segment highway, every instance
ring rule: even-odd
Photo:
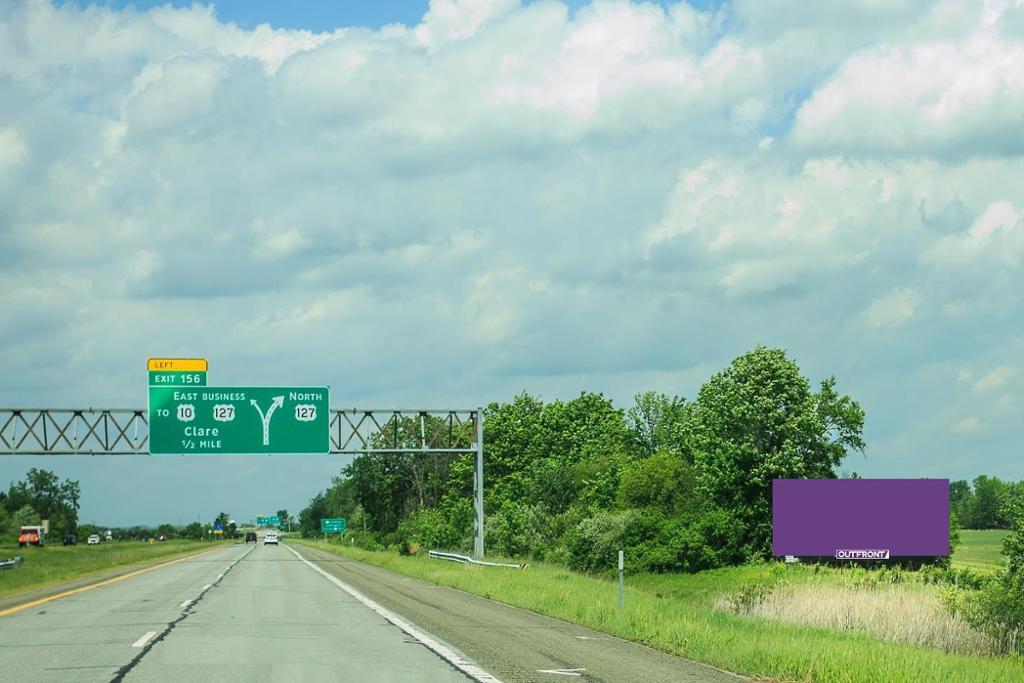
[[[158,568],[0,616],[0,669],[4,681],[133,681],[146,682],[229,681],[480,682],[545,681],[735,681],[741,678],[569,624],[297,545],[268,546],[239,544],[172,562]]]

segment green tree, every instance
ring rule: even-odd
[[[689,453],[685,442],[685,426],[689,411],[689,406],[683,398],[673,397],[652,391],[648,391],[635,395],[635,404],[627,413],[627,419],[638,454],[642,457],[648,457],[660,450],[665,449],[689,457]]]
[[[181,530],[181,536],[184,538],[199,540],[203,539],[206,535],[204,526],[198,522],[191,522]]]
[[[961,614],[970,625],[994,638],[999,648],[1005,652],[1024,653],[1024,641],[1019,637],[1024,630],[1024,518],[1017,516],[1012,531],[1003,542],[1003,553],[1007,559],[1007,568],[997,572],[977,591],[957,591],[946,593],[944,597],[946,604],[955,612]]]
[[[24,481],[13,482],[8,492],[6,504],[9,510],[21,509],[27,506],[36,512],[37,518],[32,524],[39,524],[42,519],[49,519],[51,535],[60,535],[76,532],[81,492],[79,482],[70,480],[61,481],[55,473],[44,469],[31,468],[27,473]]]
[[[769,556],[771,539],[771,485],[773,478],[835,478],[835,469],[850,450],[863,451],[863,410],[852,398],[836,393],[834,377],[823,381],[817,393],[812,392],[809,383],[783,350],[758,347],[734,360],[730,367],[714,375],[700,390],[688,427],[700,488],[710,502],[734,514],[741,527],[746,551],[749,556]]]
[[[986,529],[1007,528],[1011,526],[1011,515],[1008,508],[1009,501],[1006,484],[996,477],[989,477],[985,475],[981,475],[973,480],[973,494],[970,507],[968,508],[966,524],[968,528],[977,529]]]
[[[973,495],[969,483],[965,480],[959,480],[950,482],[950,507],[951,513],[955,515],[961,524],[969,524],[969,514],[970,508],[973,502]]]
[[[11,526],[14,533],[17,534],[19,529],[23,526],[35,526],[39,525],[40,519],[38,513],[29,505],[25,505],[15,511],[11,516]]]
[[[220,526],[226,536],[229,534],[229,529],[230,515],[225,512],[220,512],[215,518],[212,526],[215,527]]]
[[[361,527],[363,519],[356,519],[361,509],[355,499],[355,480],[342,476],[332,478],[332,485],[327,490],[316,495],[304,509],[299,513],[297,522],[300,531],[305,538],[320,535],[320,522],[322,518],[343,517],[348,523],[349,528],[354,528],[357,521]]]
[[[557,401],[547,404],[525,394],[518,395],[511,404],[491,404],[486,411],[485,447],[489,493],[486,503],[495,512],[508,500],[540,505],[553,515],[569,509],[589,487],[600,481],[603,490],[583,505],[593,504],[596,500],[613,498],[617,484],[617,471],[605,468],[604,461],[622,456],[630,450],[632,437],[623,412],[601,395],[587,392],[568,402]]]
[[[276,515],[279,519],[279,526],[283,529],[290,530],[289,521],[290,523],[290,518],[287,509],[279,509],[276,513]]]
[[[300,531],[303,537],[312,537],[320,534],[320,520],[328,516],[326,512],[325,501],[325,496],[322,491],[313,497],[308,505],[299,512],[299,521]]]
[[[654,508],[668,515],[675,515],[698,508],[700,502],[696,487],[696,478],[693,466],[671,451],[663,449],[658,451],[648,458],[630,463],[622,470],[618,494],[620,506],[624,508]]]

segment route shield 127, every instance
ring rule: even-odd
[[[329,389],[325,387],[218,387],[150,386],[149,391],[149,449],[151,454],[302,454],[325,454],[330,452],[329,431]]]

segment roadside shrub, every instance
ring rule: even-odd
[[[628,510],[614,513],[602,513],[582,521],[568,534],[566,545],[568,552],[568,566],[574,570],[592,572],[609,570],[617,567],[617,550],[626,550],[630,571],[644,571],[648,569],[641,557],[644,553],[633,552],[640,547],[650,553],[650,542],[656,540],[660,530],[659,525],[660,520],[636,510]]]
[[[624,549],[627,569],[632,572],[642,571],[665,572],[680,571],[693,572],[741,563],[744,559],[742,525],[727,511],[715,508],[707,508],[692,516],[667,517],[658,510],[649,508],[642,510],[631,509],[615,513],[603,513],[581,521],[566,536],[567,564],[574,569],[584,571],[603,571],[613,569],[617,563],[617,550]]]
[[[659,450],[648,458],[631,462],[622,471],[619,482],[618,495],[620,504],[625,508],[655,508],[666,514],[671,514],[694,508],[696,481],[692,466],[685,462],[682,457],[667,450]]]
[[[1024,654],[1024,577],[1001,570],[988,580],[980,590],[950,589],[942,594],[944,604],[953,613],[961,616],[968,624],[993,638],[1000,652],[1006,654],[1013,653]]]
[[[692,517],[667,517],[655,509],[630,510],[613,513],[603,513],[581,521],[567,536],[568,565],[573,569],[584,571],[605,571],[617,567],[617,550],[624,550],[627,569],[632,572],[661,572],[682,571],[693,572],[742,562],[744,556],[741,544],[742,527],[729,512],[718,509],[707,509]]]
[[[726,604],[730,610],[736,613],[746,615],[751,614],[766,601],[775,588],[773,584],[762,581],[755,581],[742,584],[737,590],[726,599]]]
[[[987,578],[965,568],[955,569],[936,566],[924,566],[917,573],[919,580],[923,583],[928,584],[947,585],[967,589],[980,589],[985,585]]]
[[[525,504],[513,501],[505,501],[500,510],[489,516],[485,528],[487,551],[510,557],[526,557],[542,560],[549,554],[549,549],[557,538],[551,527],[552,518],[539,506]]]
[[[669,542],[676,559],[676,568],[688,572],[694,572],[741,563],[744,559],[743,538],[743,526],[735,516],[728,511],[716,508],[708,508],[703,510],[694,517],[677,526]]]
[[[372,551],[379,551],[385,548],[377,539],[375,535],[372,531],[355,530],[349,529],[341,538],[341,543]]]
[[[999,644],[1002,652],[1024,654],[1024,564],[1024,516],[1018,516],[1013,531],[1003,542],[1003,554],[1007,557],[1008,567],[992,576],[977,590],[957,590],[947,591],[944,598],[947,608],[963,617],[969,624],[993,637]]]
[[[398,543],[400,552],[408,553],[408,549],[413,546],[420,548],[451,550],[465,549],[466,540],[463,531],[449,513],[449,511],[438,508],[422,508],[413,513],[399,525],[398,533],[399,539]]]

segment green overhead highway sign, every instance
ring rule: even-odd
[[[276,516],[257,517],[256,522],[257,526],[280,526],[281,521],[279,516],[275,515]]]
[[[324,533],[340,533],[346,531],[346,520],[343,518],[323,518],[321,521],[321,531]]]
[[[325,387],[269,387],[149,386],[149,453],[154,454],[326,454],[330,452],[329,429],[329,389]]]

